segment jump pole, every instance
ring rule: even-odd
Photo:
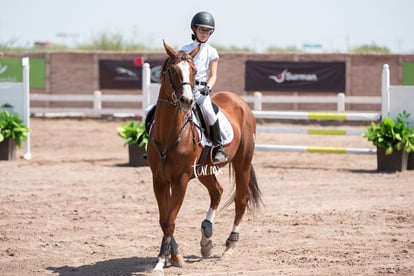
[[[346,154],[375,154],[377,149],[373,148],[372,149],[366,148],[353,148],[331,147],[307,146],[280,145],[276,145],[256,144],[255,146],[255,150],[264,151],[276,151],[295,152],[318,153],[323,153]]]
[[[285,128],[279,127],[275,128],[269,127],[258,127],[256,128],[257,132],[278,133],[292,133],[296,134],[317,135],[343,135],[347,136],[352,135],[361,135],[367,132],[366,130],[359,129],[361,130],[351,129],[346,130],[338,129],[317,129],[295,128]]]
[[[381,114],[375,113],[347,113],[325,112],[304,112],[268,111],[253,111],[253,113],[257,119],[282,119],[305,120],[320,120],[343,121],[379,121],[381,118]]]

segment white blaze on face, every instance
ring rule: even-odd
[[[190,67],[189,63],[185,61],[181,61],[178,65],[178,66],[181,70],[183,81],[185,83],[190,83]],[[183,92],[182,96],[186,99],[190,101],[193,98],[191,85],[184,85],[183,87],[182,85]]]

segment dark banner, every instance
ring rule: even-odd
[[[99,83],[100,89],[142,89],[142,66],[143,60],[140,58],[132,60],[99,60]],[[151,70],[151,82],[158,82],[158,78],[160,69],[163,61],[159,60],[150,60],[145,62],[150,64]]]
[[[345,85],[346,71],[345,62],[285,62],[263,61],[246,61],[245,82],[245,90],[250,91],[295,91],[299,92],[303,91],[316,92],[345,92]]]

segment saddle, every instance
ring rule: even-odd
[[[202,146],[206,145],[210,145],[211,141],[210,128],[205,118],[205,115],[197,102],[192,109],[192,120],[198,131]],[[233,131],[230,123],[227,118],[220,110],[218,106],[214,103],[212,103],[214,111],[216,114],[220,122],[221,130],[220,132],[224,146],[228,145],[231,141],[233,137]],[[145,119],[145,131],[149,134],[151,127],[153,123],[156,109],[156,105],[154,105],[148,112]]]

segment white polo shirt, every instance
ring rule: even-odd
[[[197,69],[197,73],[195,79],[201,82],[207,82],[209,77],[209,66],[210,62],[214,60],[219,58],[218,51],[207,43],[201,43],[200,52],[194,57],[194,62]],[[182,50],[186,52],[191,52],[200,43],[196,40],[191,43],[182,47]]]

